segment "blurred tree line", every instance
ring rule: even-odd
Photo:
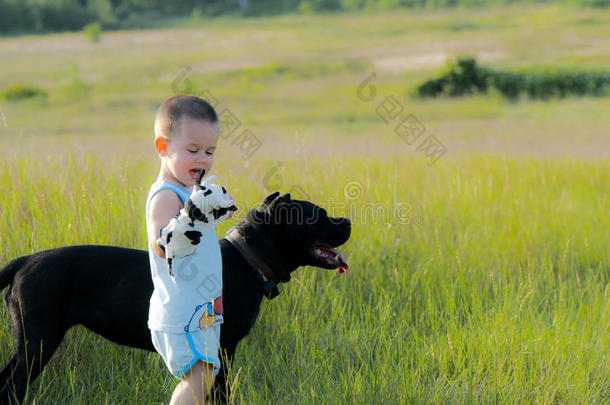
[[[223,0],[43,0],[0,0],[0,33],[42,32],[70,30],[79,30],[91,22],[99,22],[104,29],[131,28],[142,28],[151,26],[151,22],[173,16],[186,16],[193,15],[211,17],[222,15],[251,16],[269,15],[287,13],[309,13],[368,10],[384,10],[403,7],[408,8],[432,8],[445,7],[494,5],[519,2],[532,3],[571,2],[587,6],[610,7],[610,0]]]

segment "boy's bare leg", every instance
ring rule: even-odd
[[[214,380],[214,369],[213,365],[198,360],[184,376],[174,391],[169,405],[203,405],[205,397],[209,394]]]

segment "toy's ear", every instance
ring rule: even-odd
[[[163,156],[167,156],[167,141],[165,138],[159,137],[155,139],[155,146],[158,154],[163,157]]]
[[[197,177],[196,182],[198,184],[202,183],[201,182],[201,179],[205,176],[206,170],[204,169],[202,169]]]
[[[260,207],[263,208],[269,206],[271,202],[277,198],[280,195],[279,190],[268,195],[262,202]]]

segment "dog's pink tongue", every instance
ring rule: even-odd
[[[339,259],[340,265],[337,269],[337,272],[341,274],[347,274],[349,270],[348,264],[345,258],[341,252],[339,251],[337,251]]]

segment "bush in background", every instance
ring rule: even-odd
[[[6,89],[1,93],[2,97],[8,101],[17,101],[30,98],[41,97],[46,99],[48,95],[46,91],[38,87],[32,85],[14,84]]]
[[[101,25],[99,22],[94,22],[96,23],[91,23],[87,25],[83,28],[83,31],[87,37],[90,42],[96,43],[100,41],[101,33],[102,30]]]
[[[463,58],[448,64],[444,71],[437,78],[426,81],[417,88],[417,94],[421,97],[436,97],[443,96],[456,97],[488,92],[489,90],[494,89],[507,98],[513,100],[525,95],[532,99],[548,99],[554,97],[560,98],[572,95],[581,96],[591,95],[596,96],[605,95],[610,87],[610,71],[588,71],[544,68],[515,71],[506,71],[496,68],[479,66],[474,58]]]

